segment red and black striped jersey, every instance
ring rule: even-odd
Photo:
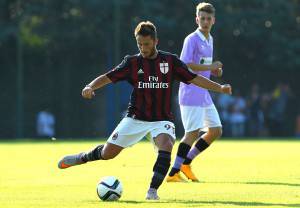
[[[113,83],[124,80],[128,81],[133,86],[133,90],[131,96],[126,116],[145,121],[159,121],[166,120],[173,121],[173,116],[171,112],[172,85],[175,80],[189,84],[189,82],[197,76],[197,75],[189,71],[187,66],[175,55],[164,51],[158,51],[158,56],[154,59],[150,59],[144,58],[139,54],[131,56],[126,56],[120,64],[112,70],[105,74]]]

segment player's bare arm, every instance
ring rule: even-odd
[[[212,70],[211,73],[213,76],[217,77],[221,77],[223,75],[223,71],[222,68],[217,68],[219,69]]]
[[[228,94],[232,94],[232,90],[230,85],[228,84],[221,85],[206,78],[198,75],[197,77],[196,77],[192,80],[189,82],[203,88],[213,91]]]
[[[201,64],[189,63],[186,65],[194,71],[211,71],[215,70],[220,69],[224,66],[223,65],[220,61],[216,61],[211,64],[209,65]]]
[[[100,75],[100,76],[93,80],[92,82],[85,86],[83,90],[82,91],[82,95],[84,98],[89,99],[93,98],[95,95],[94,91],[97,89],[101,88],[106,85],[112,82],[111,81],[106,75]]]

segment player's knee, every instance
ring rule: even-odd
[[[164,142],[162,144],[160,148],[160,150],[162,150],[170,152],[172,151],[173,145],[174,143],[172,139],[168,138],[166,138]]]
[[[162,150],[166,151],[171,152],[173,147],[173,143],[169,138],[162,146],[161,150]]]
[[[219,127],[217,130],[217,138],[221,137],[223,132],[222,129],[222,127]]]
[[[218,127],[210,129],[210,133],[212,134],[212,138],[213,137],[216,139],[221,137],[222,135],[222,127]]]
[[[187,144],[191,146],[198,137],[199,132],[197,129],[196,131],[188,132],[186,132],[182,140],[180,141]]]
[[[174,139],[170,136],[165,134],[162,134],[158,135],[155,139],[155,143],[159,150],[168,151],[166,152],[171,152],[174,144]]]

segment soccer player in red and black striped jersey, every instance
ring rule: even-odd
[[[126,56],[122,62],[112,70],[96,78],[81,91],[84,98],[90,99],[95,95],[94,91],[112,82],[125,81],[129,82],[133,88],[126,116],[122,120],[108,139],[106,143],[100,145],[88,152],[83,152],[78,154],[66,156],[59,161],[58,167],[62,169],[92,161],[99,160],[108,160],[114,158],[125,148],[135,144],[146,136],[153,141],[158,150],[158,154],[157,159],[153,167],[153,176],[150,183],[150,187],[145,198],[151,200],[158,200],[157,190],[162,183],[167,173],[170,166],[172,148],[175,140],[175,128],[171,111],[172,85],[175,80],[183,82],[187,84],[191,83],[204,88],[218,92],[231,94],[231,85],[221,85],[203,77],[190,72],[187,67],[176,55],[166,52],[157,50],[156,46],[158,42],[156,28],[150,21],[146,22],[142,22],[135,28],[135,36],[140,54],[130,56]]]

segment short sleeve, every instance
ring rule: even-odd
[[[130,71],[129,56],[125,56],[122,62],[113,69],[105,74],[113,83],[120,81],[127,80],[129,80]]]
[[[196,77],[197,75],[193,73],[193,72],[189,70],[187,65],[180,60],[177,56],[174,56],[174,69],[175,79],[179,81],[184,82],[186,84],[190,84],[189,81],[190,81]]]
[[[180,58],[184,63],[189,64],[187,63],[191,63],[195,62],[193,60],[193,56],[195,48],[195,45],[197,44],[193,44],[192,38],[189,36],[187,36],[184,41],[183,46],[181,53]]]

